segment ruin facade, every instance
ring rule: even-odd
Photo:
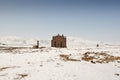
[[[64,35],[60,35],[58,34],[57,36],[53,36],[51,42],[51,47],[64,48],[66,48],[67,47],[66,42],[66,37]]]

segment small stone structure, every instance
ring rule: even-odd
[[[37,45],[34,45],[33,48],[39,48],[39,41],[37,39]]]
[[[99,44],[97,44],[96,47],[99,47]]]
[[[66,45],[66,38],[63,34],[62,36],[58,34],[57,36],[53,36],[51,42],[51,47],[64,48],[68,47]]]

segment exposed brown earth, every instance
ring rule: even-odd
[[[118,56],[113,56],[109,54],[103,52],[99,53],[101,52],[87,52],[83,54],[82,59],[82,60],[90,62],[95,64],[96,63],[107,63],[116,61],[120,61],[120,57]]]

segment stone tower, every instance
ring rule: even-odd
[[[39,41],[37,39],[37,45],[33,45],[33,48],[36,48],[34,49],[39,48]]]

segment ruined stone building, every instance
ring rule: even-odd
[[[60,35],[58,34],[57,36],[53,36],[51,42],[51,47],[64,48],[68,47],[66,45],[66,37],[64,35]]]
[[[32,48],[39,48],[39,41],[37,39],[37,44],[32,46],[34,47]]]

